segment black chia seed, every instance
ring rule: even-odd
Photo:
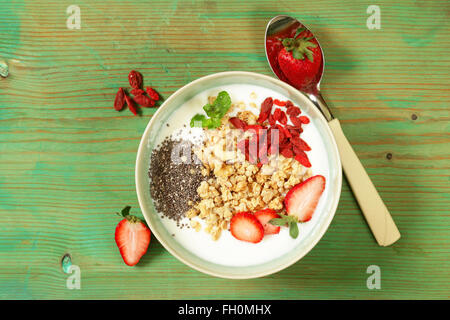
[[[202,175],[201,171],[203,167],[200,161],[193,152],[193,144],[189,141],[178,139],[173,141],[169,136],[151,152],[151,163],[149,171],[150,182],[150,192],[155,204],[155,208],[164,216],[175,221],[179,228],[188,227],[188,225],[179,221],[185,217],[185,213],[197,202],[201,200],[197,193],[197,189],[202,181],[206,180],[210,177]],[[171,158],[173,153],[183,155],[180,157],[176,157],[175,161]],[[184,152],[178,152],[181,145]]]

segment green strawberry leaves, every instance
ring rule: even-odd
[[[291,237],[295,239],[298,237],[299,233],[298,224],[298,220],[296,217],[280,214],[279,213],[280,218],[275,218],[270,220],[269,223],[276,226],[286,226],[286,223],[289,227],[289,232]]]
[[[131,206],[128,206],[124,207],[121,211],[121,213],[117,213],[117,215],[118,215],[125,218],[128,216],[131,208]]]
[[[126,219],[130,222],[135,223],[139,222],[143,222],[142,219],[139,218],[133,215],[128,214],[130,213],[131,206],[127,206],[123,208],[120,213],[115,212],[117,213],[116,214]]]
[[[197,114],[191,119],[190,124],[191,127],[201,127],[211,129],[220,127],[222,118],[228,111],[231,105],[231,99],[229,95],[226,91],[221,91],[218,95],[216,99],[213,104],[207,103],[203,108],[209,118],[201,114]]]
[[[315,37],[298,36],[303,32],[307,30],[307,29],[303,27],[297,29],[295,36],[292,38],[286,38],[281,41],[283,45],[288,52],[292,52],[293,58],[300,60],[304,60],[306,55],[306,58],[313,62],[313,52],[308,48],[316,48],[317,46],[316,44],[310,41]]]

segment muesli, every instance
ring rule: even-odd
[[[303,127],[309,124],[309,118],[303,115],[301,109],[290,101],[282,101],[268,97],[259,106],[246,104],[242,102],[232,102],[229,94],[225,91],[220,91],[217,96],[209,97],[203,108],[204,113],[194,115],[189,124],[194,129],[203,128],[201,139],[195,143],[189,144],[188,153],[185,147],[174,148],[174,144],[187,142],[171,136],[153,150],[152,159],[149,173],[151,182],[151,193],[157,209],[162,215],[177,221],[186,216],[189,220],[189,225],[197,231],[203,231],[211,234],[213,240],[219,239],[223,232],[230,232],[236,239],[258,244],[266,234],[278,234],[282,226],[288,226],[291,237],[295,239],[298,235],[298,223],[310,220],[325,186],[325,178],[321,175],[313,175],[307,152],[312,149],[301,137]],[[258,113],[251,111],[259,109]],[[160,156],[165,152],[165,157]]]

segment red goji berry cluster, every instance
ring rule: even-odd
[[[143,80],[142,76],[138,71],[133,70],[129,73],[128,78],[131,88],[130,93],[135,97],[133,98],[128,96],[123,88],[119,88],[115,98],[114,105],[114,109],[118,111],[122,110],[126,102],[130,110],[134,115],[138,115],[137,109],[135,103],[143,107],[155,107],[155,102],[159,100],[159,95],[152,87],[147,87],[145,92],[142,88]],[[147,92],[147,95],[144,94]]]
[[[246,160],[260,167],[268,162],[268,155],[272,155],[276,153],[278,147],[279,153],[288,158],[294,158],[307,168],[312,166],[305,152],[311,150],[310,146],[299,136],[303,132],[302,125],[311,122],[306,116],[300,116],[301,110],[290,101],[281,101],[268,97],[262,102],[259,116],[256,125],[249,125],[244,121],[236,117],[229,118],[229,122],[236,128],[244,131],[251,130],[255,132],[251,137],[238,142],[237,146],[245,156]],[[272,109],[274,104],[280,107],[286,108],[286,112],[277,107],[272,114]],[[278,140],[277,142],[273,131],[278,129]],[[288,116],[293,125],[288,125]]]

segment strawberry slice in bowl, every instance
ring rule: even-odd
[[[280,217],[276,212],[275,210],[269,209],[262,209],[264,210],[256,211],[254,215],[259,221],[262,225],[264,229],[264,234],[278,234],[280,231],[280,226],[276,226],[269,223],[270,220],[275,219]]]
[[[230,222],[230,232],[236,239],[253,243],[258,243],[263,239],[264,235],[264,227],[256,217],[252,214],[248,212],[239,212],[234,215]]]
[[[320,198],[325,188],[325,184],[326,180],[324,176],[320,175],[316,175],[294,186],[286,195],[284,202],[287,214],[296,217],[301,222],[306,222],[310,220],[316,208]]]

